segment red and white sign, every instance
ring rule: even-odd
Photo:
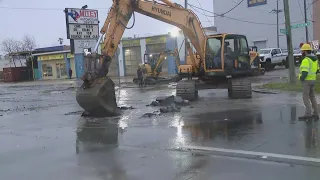
[[[69,8],[68,8],[66,13],[67,17],[67,23],[70,24],[99,24],[98,15],[98,10],[81,9]]]
[[[319,40],[314,40],[313,39],[312,44],[314,50],[318,50],[319,48]]]

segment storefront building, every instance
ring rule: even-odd
[[[165,35],[160,35],[148,37],[136,38],[124,38],[121,42],[119,46],[119,56],[118,60],[119,72],[120,76],[136,76],[136,71],[139,64],[145,62],[144,56],[147,54],[161,53],[165,51],[171,51],[173,52],[175,48],[178,48],[178,43],[182,43],[183,39],[177,37],[173,37],[169,34],[163,34]],[[162,65],[162,75],[172,75],[176,73],[177,68],[175,62],[175,57],[169,55]],[[181,60],[184,58],[184,48],[179,54]]]
[[[38,75],[39,79],[47,80],[48,79],[64,79],[69,78],[69,68],[71,68],[72,72],[72,78],[76,78],[77,74],[75,70],[75,64],[74,55],[71,54],[69,50],[65,51],[61,51],[53,52],[48,53],[34,54],[34,56],[37,56],[38,64]]]

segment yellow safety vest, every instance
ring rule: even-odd
[[[308,72],[308,74],[305,80],[316,80],[316,73],[319,68],[318,61],[319,60],[314,61],[308,57],[305,57],[302,61],[300,67],[299,80],[302,74],[302,71]]]

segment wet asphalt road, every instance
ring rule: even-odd
[[[75,101],[75,87],[80,86],[74,81],[63,81],[54,83],[40,82],[29,83],[0,85],[0,140],[1,144],[0,153],[0,179],[23,179],[27,180],[54,179],[64,180],[127,179],[162,179],[275,179],[319,179],[320,175],[319,167],[249,159],[238,157],[230,157],[180,151],[175,148],[187,146],[211,147],[282,154],[309,157],[320,158],[319,137],[319,122],[299,122],[297,117],[303,114],[304,109],[300,95],[292,94],[253,94],[253,99],[247,100],[228,100],[226,90],[204,90],[199,92],[200,99],[189,106],[183,107],[180,113],[172,113],[150,117],[141,117],[144,113],[157,111],[159,107],[147,107],[156,97],[174,94],[174,85],[170,85],[140,89],[130,85],[122,84],[116,92],[119,106],[134,106],[135,110],[124,110],[122,116],[110,118],[87,118],[81,117],[81,109]],[[264,81],[276,79],[287,71],[279,70],[262,77],[254,78],[254,83],[260,83]]]

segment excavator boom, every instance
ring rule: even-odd
[[[161,0],[162,2],[142,0],[114,0],[103,26],[100,31],[101,35],[93,53],[89,53],[86,55],[86,59],[99,59],[99,67],[93,72],[86,71],[83,77],[84,84],[77,93],[77,98],[78,104],[88,112],[98,114],[103,110],[105,110],[107,114],[115,114],[117,109],[114,90],[114,84],[112,80],[106,77],[108,73],[110,63],[117,49],[125,29],[131,29],[135,23],[135,12],[148,16],[175,26],[181,29],[186,37],[188,37],[193,46],[200,55],[202,60],[204,57],[204,49],[206,37],[199,20],[195,13],[190,10],[184,8],[180,5],[167,0]],[[104,35],[104,39],[101,51],[102,55],[95,54],[100,40]],[[128,23],[131,18],[133,18],[133,24],[128,28]],[[193,57],[192,51],[188,53]]]
[[[184,9],[181,5],[175,4],[167,0],[162,0],[165,4],[154,1],[138,0],[113,0],[113,4],[108,14],[108,16],[100,32],[105,36],[103,44],[102,52],[104,56],[113,56],[118,45],[119,44],[125,30],[133,27],[135,22],[135,12],[142,14],[167,23],[175,26],[181,29],[185,35],[188,37],[198,53],[200,54],[201,58],[204,58],[204,43],[206,39],[206,36],[203,30],[200,22],[198,18],[194,12],[188,9]],[[128,23],[133,15],[133,23],[132,27],[127,27]]]

